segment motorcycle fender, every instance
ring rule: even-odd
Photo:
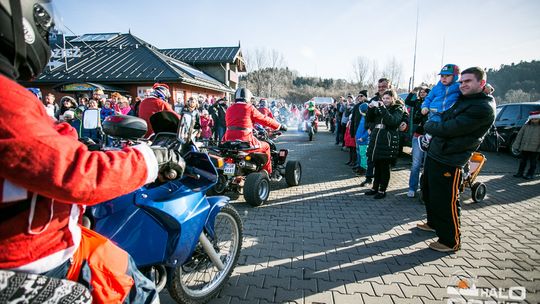
[[[222,196],[208,196],[207,199],[211,207],[209,213],[208,218],[205,224],[205,230],[208,234],[211,239],[213,239],[215,235],[214,227],[215,221],[216,216],[225,205],[229,204],[230,197]]]

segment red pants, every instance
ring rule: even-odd
[[[254,147],[259,147],[250,151],[253,152],[261,152],[266,154],[268,158],[267,163],[262,167],[268,174],[272,174],[271,159],[270,148],[269,144],[263,141],[260,141],[252,135],[250,131],[234,130],[227,130],[224,136],[223,141],[230,141],[239,140],[246,141],[250,142],[250,145]]]

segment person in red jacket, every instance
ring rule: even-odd
[[[0,62],[0,173],[0,269],[39,274],[78,281],[90,289],[95,303],[150,303],[158,298],[155,285],[137,270],[136,265],[126,252],[101,235],[80,226],[84,205],[92,205],[131,192],[145,184],[155,180],[162,164],[174,165],[181,159],[179,155],[163,148],[153,148],[143,144],[125,148],[121,151],[89,151],[87,147],[77,140],[77,132],[67,123],[59,123],[50,118],[39,100],[14,80],[29,80],[37,77],[45,67],[51,53],[48,42],[49,33],[54,25],[53,21],[51,1],[41,0],[25,1],[0,1]]]
[[[258,147],[253,151],[258,151],[267,154],[268,160],[263,169],[270,175],[272,171],[271,164],[270,146],[265,142],[259,141],[253,134],[253,124],[257,123],[265,127],[286,131],[287,127],[268,117],[259,112],[252,104],[248,102],[251,98],[252,94],[248,89],[242,88],[238,88],[235,94],[235,103],[230,106],[226,112],[226,124],[227,128],[224,136],[223,141],[232,141],[236,140],[249,141],[252,147]]]
[[[143,119],[147,122],[148,128],[147,132],[145,135],[146,138],[153,134],[153,130],[150,124],[150,117],[155,113],[163,111],[166,111],[174,113],[180,118],[180,117],[173,109],[168,100],[171,96],[170,91],[168,85],[161,83],[155,83],[153,86],[152,96],[144,99],[139,106],[139,111],[138,116]]]
[[[273,119],[274,119],[273,113],[271,111],[268,107],[267,102],[267,100],[263,98],[259,101],[259,105],[258,110],[264,115]],[[254,100],[254,98],[251,99]]]

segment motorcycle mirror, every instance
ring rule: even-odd
[[[99,110],[97,109],[88,109],[83,112],[83,128],[86,129],[96,129],[99,127],[100,117]]]

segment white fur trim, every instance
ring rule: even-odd
[[[158,164],[157,159],[154,153],[150,147],[146,144],[139,144],[131,147],[139,151],[143,156],[144,157],[147,168],[147,176],[145,184],[153,182],[157,179],[158,175]]]
[[[12,270],[38,274],[49,271],[61,265],[73,256],[80,244],[81,240],[81,230],[78,225],[78,221],[80,213],[80,206],[73,204],[71,210],[68,226],[72,239],[74,245],[65,249],[35,261],[19,267],[11,269]]]
[[[535,115],[530,115],[528,119],[540,119],[540,114],[533,114]]]
[[[11,202],[27,199],[28,197],[28,192],[27,190],[12,183],[6,179],[4,179],[3,182],[3,194],[1,200],[2,203],[6,203]]]

